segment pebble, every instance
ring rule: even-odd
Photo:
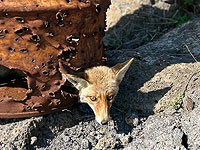
[[[81,147],[85,149],[90,149],[88,148],[92,146],[91,145],[90,143],[87,139],[83,139],[81,143]]]
[[[33,136],[32,138],[31,136],[31,143],[29,144],[33,145],[36,144],[37,140],[37,137]]]
[[[133,138],[129,135],[127,135],[123,137],[119,140],[121,141],[122,145],[129,145],[127,144],[131,142]]]
[[[125,117],[125,120],[127,124],[134,127],[138,125],[139,124],[139,120],[137,115],[136,114],[132,114],[130,115]]]

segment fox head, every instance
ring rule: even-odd
[[[105,66],[99,66],[88,69],[83,73],[83,77],[79,77],[71,74],[66,74],[62,73],[63,78],[68,81],[72,83],[75,88],[79,90],[79,98],[80,102],[85,103],[86,103],[91,107],[94,112],[96,120],[98,123],[103,124],[107,123],[109,119],[110,113],[110,108],[117,94],[119,89],[119,85],[133,60],[133,58],[123,63],[118,64],[110,68]]]

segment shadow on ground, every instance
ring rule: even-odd
[[[184,28],[179,31],[179,33],[175,33],[174,36],[169,37],[162,37],[162,35],[175,27],[177,23],[176,20],[170,19],[175,12],[175,7],[171,7],[168,11],[147,5],[143,5],[140,9],[136,10],[133,14],[126,15],[121,18],[118,23],[107,31],[104,41],[109,49],[106,53],[106,55],[108,58],[108,65],[111,66],[115,65],[117,63],[122,62],[133,57],[135,60],[131,66],[124,79],[120,86],[120,90],[113,106],[119,109],[118,110],[127,113],[123,118],[127,115],[129,115],[132,113],[136,114],[140,117],[147,117],[150,115],[154,114],[154,107],[163,96],[171,89],[172,85],[167,84],[163,83],[151,83],[150,87],[154,87],[152,92],[149,88],[148,90],[143,87],[145,83],[151,80],[156,74],[160,72],[167,67],[173,64],[186,63],[195,62],[191,56],[186,49],[184,45],[186,43],[190,43],[185,39],[190,38],[190,34],[188,37],[181,36]],[[192,27],[189,24],[186,28],[190,26],[191,30],[189,31],[194,32]],[[155,41],[160,39],[160,43]],[[182,12],[176,16],[182,15]],[[139,47],[141,46],[146,44],[146,46]],[[178,37],[180,33],[180,40]],[[112,45],[112,48],[108,47]],[[116,49],[111,49],[114,47]]]
[[[116,126],[115,128],[118,134],[126,133],[127,134],[131,131],[132,127],[125,122],[125,118],[127,115],[136,114],[139,118],[146,117],[146,118],[154,113],[154,107],[158,102],[173,86],[166,83],[159,85],[159,82],[152,82],[146,85],[145,84],[153,78],[158,73],[168,66],[173,64],[194,62],[192,58],[187,51],[182,45],[186,43],[190,36],[183,36],[183,31],[172,33],[171,36],[160,37],[175,25],[172,23],[168,23],[172,20],[160,15],[164,12],[169,15],[174,13],[174,9],[171,9],[167,12],[158,8],[147,6],[142,6],[141,8],[134,12],[134,14],[123,16],[118,23],[107,31],[105,39],[109,46],[114,46],[117,50],[111,49],[105,52],[108,58],[108,65],[111,66],[131,58],[135,58],[135,60],[131,66],[120,86],[120,90],[111,110],[111,116]],[[94,120],[94,116],[92,110],[87,106],[83,104],[76,106],[69,112],[62,112],[44,116],[41,121],[36,122],[36,127],[31,132],[31,136],[38,136],[37,147],[45,147],[49,146],[52,140],[66,129],[78,126],[80,122],[86,123],[86,128],[91,120]],[[0,125],[20,122],[26,119],[0,119]],[[195,27],[190,29],[192,35],[192,32],[196,32]],[[97,128],[100,126],[95,124],[93,128]],[[154,41],[159,38],[159,42]],[[74,136],[74,140],[78,138]],[[35,147],[29,146],[33,149]]]

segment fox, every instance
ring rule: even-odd
[[[131,59],[126,61],[122,63],[116,64],[116,65],[112,67],[102,66],[97,66],[90,68],[86,69],[81,77],[73,74],[64,73],[61,68],[60,70],[63,79],[68,81],[78,90],[79,94],[79,102],[82,103],[87,103],[93,111],[95,115],[95,119],[100,125],[104,125],[105,124],[109,121],[110,117],[110,109],[112,105],[119,90],[119,86],[125,75],[130,66],[134,59],[132,57]]]

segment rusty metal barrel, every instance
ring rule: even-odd
[[[110,3],[110,0],[38,0],[1,0],[0,3],[0,118],[21,118],[42,115],[70,108],[71,106],[77,102],[78,93],[70,84],[65,82],[62,78],[59,68],[60,62],[68,70],[77,72],[81,69],[103,64],[105,60],[104,55],[104,49],[102,41],[104,35],[106,11]]]

